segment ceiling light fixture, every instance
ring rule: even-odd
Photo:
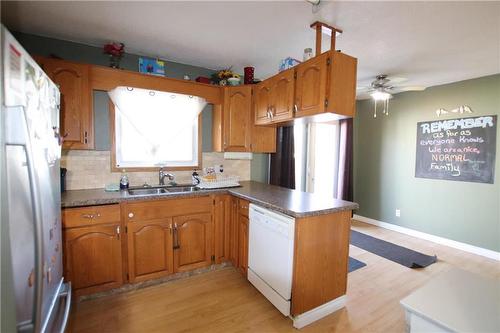
[[[382,89],[378,89],[376,90],[370,94],[374,101],[374,118],[378,117],[377,116],[377,107],[378,101],[382,101],[384,108],[382,112],[384,114],[387,116],[389,113],[389,99],[391,99],[393,95],[387,92]]]

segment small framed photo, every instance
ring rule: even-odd
[[[139,72],[147,74],[161,76],[165,76],[165,62],[161,60],[151,58],[143,57],[139,57]]]

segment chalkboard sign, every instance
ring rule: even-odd
[[[483,116],[423,122],[417,123],[416,161],[415,177],[426,178],[485,183],[494,183],[494,178],[496,143],[496,135],[497,115]]]

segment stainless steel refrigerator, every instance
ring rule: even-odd
[[[71,285],[64,282],[62,274],[62,243],[60,201],[60,168],[61,146],[59,131],[59,105],[60,97],[58,88],[7,30],[2,25],[1,29],[2,53],[2,105],[0,126],[1,146],[1,211],[2,309],[2,332],[63,332],[67,323],[71,302]]]

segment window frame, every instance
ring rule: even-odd
[[[116,167],[116,155],[115,116],[115,107],[113,102],[109,98],[108,106],[109,104],[110,136],[110,146],[111,150],[110,154],[111,166],[111,172],[121,172],[125,170],[132,172],[150,172],[157,171],[161,168],[159,166],[145,167]],[[167,171],[191,171],[197,169],[201,169],[202,161],[202,112],[198,116],[198,164],[190,166],[178,166],[174,167],[166,165],[162,168]]]

